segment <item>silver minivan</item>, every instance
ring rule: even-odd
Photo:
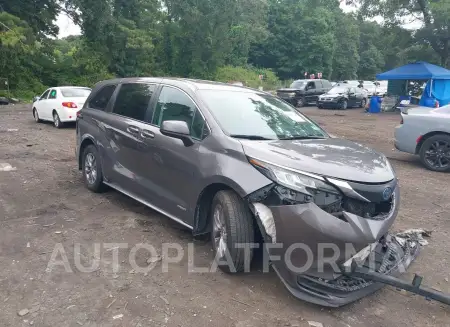
[[[383,285],[349,277],[336,270],[336,265],[327,263],[320,255],[320,244],[333,244],[339,253],[333,260],[339,265],[348,259],[346,250],[349,243],[357,252],[368,247],[382,259],[385,272],[395,273],[398,262],[410,262],[411,251],[387,236],[399,209],[399,188],[394,171],[384,155],[358,143],[332,137],[313,121],[279,98],[264,92],[244,87],[207,81],[172,78],[126,78],[100,82],[93,89],[77,119],[77,157],[86,187],[95,193],[109,187],[117,190],[191,229],[194,235],[210,234],[217,264],[226,272],[242,272],[251,264],[253,245],[261,239],[269,253],[272,266],[291,293],[298,298],[326,306],[340,306],[372,293]],[[310,251],[292,251],[292,247],[300,243]],[[301,271],[292,267],[307,267]]]

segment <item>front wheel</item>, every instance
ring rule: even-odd
[[[300,108],[304,106],[306,103],[306,102],[304,98],[300,98],[298,99],[297,99],[296,103],[296,107]]]
[[[439,134],[431,137],[425,140],[420,149],[420,158],[422,162],[426,168],[433,171],[444,172],[450,171],[450,136],[443,134]]]
[[[241,272],[250,268],[250,264],[253,256],[253,252],[251,246],[254,241],[254,236],[253,217],[246,203],[234,192],[230,190],[220,191],[215,195],[212,203],[211,212],[212,227],[211,238],[216,262],[222,271],[229,273]]]

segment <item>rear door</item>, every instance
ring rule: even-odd
[[[50,118],[45,110],[48,99],[48,96],[50,92],[51,89],[48,89],[41,95],[39,101],[36,102],[35,105],[34,105],[38,112],[39,117],[44,120],[50,120],[52,119],[51,115]]]
[[[107,181],[111,179],[112,164],[110,163],[115,161],[115,155],[114,155],[116,147],[110,131],[110,127],[112,118],[108,111],[111,105],[113,95],[117,87],[117,84],[106,84],[94,90],[94,92],[88,99],[83,108],[82,113],[77,120],[77,140],[81,143],[85,138],[89,137],[97,144],[102,160],[102,166],[105,180]]]
[[[323,94],[325,93],[322,81],[321,80],[317,80],[315,81],[314,81],[316,88],[316,90],[314,102],[318,101],[318,97]]]
[[[145,155],[148,145],[143,142],[146,137],[150,138],[153,136],[145,132],[147,128],[146,117],[152,95],[156,88],[156,84],[140,83],[122,83],[114,96],[114,102],[111,108],[111,113],[108,117],[105,126],[106,134],[109,141],[108,152],[109,150],[109,157],[108,170],[111,182],[118,186],[129,193],[143,198],[145,194],[142,189],[143,180],[146,170],[152,169],[149,164],[145,161]],[[153,202],[152,197],[146,197],[146,201]]]
[[[356,88],[352,87],[349,90],[349,92],[348,99],[349,97],[348,106],[355,106],[358,102],[358,95],[356,91]]]
[[[60,95],[58,96],[58,91],[56,88],[52,88],[54,89],[51,89],[47,100],[44,107],[45,113],[45,115],[52,118],[53,120],[53,110],[59,109],[60,105],[61,107],[61,102],[58,107],[58,98]],[[64,117],[59,117],[62,118]]]

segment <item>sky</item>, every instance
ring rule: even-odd
[[[59,38],[66,37],[70,35],[77,35],[81,34],[81,30],[79,26],[75,25],[68,16],[64,14],[60,14],[58,17],[56,22],[59,27]],[[408,29],[417,29],[421,25],[416,23],[404,24],[404,27]],[[344,4],[341,4],[341,8],[346,12],[354,11],[356,8],[348,6]],[[374,19],[380,22],[382,21],[381,17]]]

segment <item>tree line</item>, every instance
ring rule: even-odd
[[[449,65],[450,33],[448,28],[450,16],[450,0],[345,0],[349,4],[357,5],[354,13],[343,13],[338,0],[29,0],[0,0],[0,78],[7,78],[12,92],[21,97],[30,97],[51,85],[91,85],[100,80],[113,77],[138,76],[180,76],[224,81],[237,80],[254,87],[261,85],[273,89],[288,80],[302,78],[305,73],[323,73],[324,77],[332,80],[355,79],[374,79],[376,74],[411,61],[422,60],[438,64]],[[54,19],[63,12],[81,27],[81,35],[57,39],[58,29]],[[414,31],[403,29],[402,17],[422,18],[422,27]],[[377,16],[385,18],[382,25],[370,19]],[[263,82],[258,78],[264,76]]]

